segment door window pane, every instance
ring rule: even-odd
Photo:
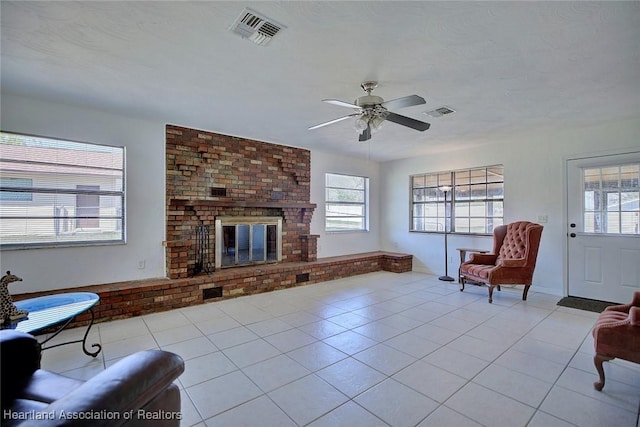
[[[640,164],[635,164],[590,168],[582,169],[583,185],[583,231],[587,233],[634,234],[639,234],[640,200]]]

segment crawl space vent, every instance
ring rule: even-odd
[[[267,17],[258,13],[251,9],[245,8],[236,20],[230,29],[234,33],[239,35],[244,38],[248,39],[257,44],[263,46],[267,45],[272,39],[277,34],[286,27]]]
[[[423,113],[433,118],[437,118],[445,115],[450,114],[455,112],[456,111],[446,106],[445,106]]]

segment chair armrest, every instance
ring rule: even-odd
[[[517,259],[502,259],[501,261],[501,265],[505,267],[525,267],[527,264],[527,260],[524,258],[519,258]]]
[[[41,348],[36,338],[29,334],[10,329],[0,331],[0,366],[1,390],[0,394],[3,408],[5,403],[15,399],[26,385],[34,372],[40,368],[41,356]]]
[[[3,368],[11,368],[1,371],[3,375],[8,374],[11,369],[15,369],[20,366],[28,366],[31,371],[30,374],[40,368],[41,354],[41,348],[36,338],[29,334],[10,329],[0,330],[0,346],[2,357],[0,360]]]
[[[636,307],[640,306],[640,291],[635,291],[633,297],[632,302],[625,304],[609,306],[605,308],[605,311],[612,311],[623,312],[628,313],[632,307]]]
[[[631,307],[630,311],[629,312],[629,320],[631,325],[636,326],[640,326],[640,307]]]
[[[74,425],[99,426],[109,426],[118,425],[126,421],[123,414],[133,411],[134,421],[136,412],[157,395],[170,386],[173,382],[184,370],[184,362],[182,358],[174,353],[158,350],[148,350],[136,353],[127,357],[90,379],[72,392],[43,409],[44,412],[59,414],[63,411],[68,414],[95,413],[101,411],[120,415],[120,420],[115,422],[111,419],[95,420],[74,420]],[[57,418],[53,420],[48,420],[51,426],[68,424],[70,420]],[[31,425],[27,422],[25,426]]]
[[[497,258],[497,254],[492,254],[470,253],[470,259],[463,264],[474,264],[491,265],[495,265]]]

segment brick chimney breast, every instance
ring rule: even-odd
[[[173,279],[192,276],[195,269],[193,235],[196,228],[203,225],[213,230],[216,216],[278,216],[283,218],[282,243],[282,262],[301,262],[303,258],[312,259],[314,250],[308,246],[308,240],[300,237],[310,235],[310,224],[315,205],[310,202],[310,152],[307,150],[171,125],[166,125],[166,202],[167,206],[166,259],[168,276]]]

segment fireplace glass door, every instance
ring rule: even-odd
[[[220,268],[279,261],[281,257],[281,245],[280,241],[281,227],[281,218],[272,219],[262,218],[247,220],[232,217],[221,220],[216,220],[216,267]]]

